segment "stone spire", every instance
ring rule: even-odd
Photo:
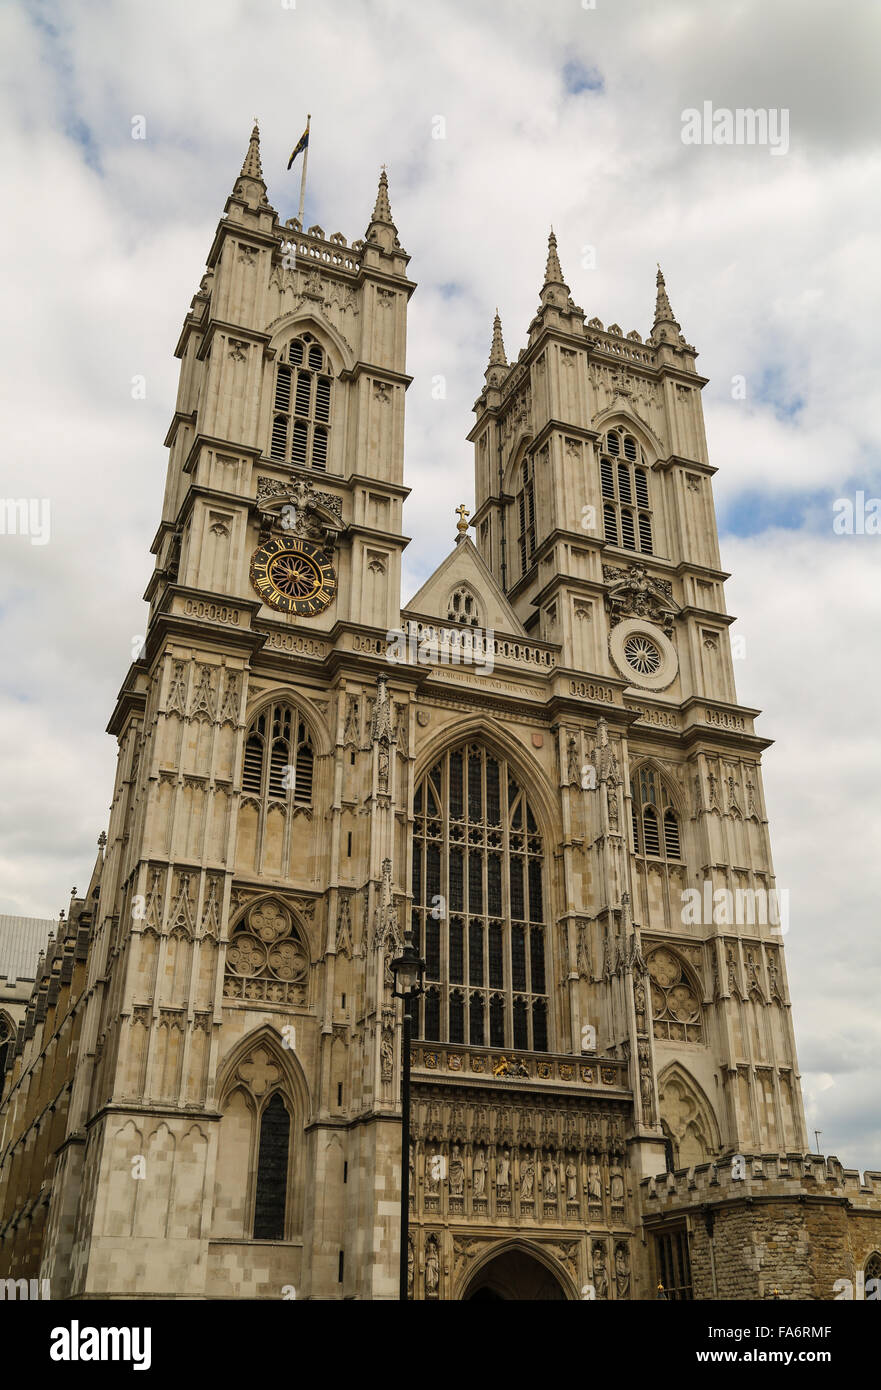
[[[248,177],[261,180],[263,179],[260,151],[260,143],[259,128],[256,119],[250,137],[248,149],[244,159],[240,177]]]
[[[389,198],[387,173],[384,165],[381,172],[373,213],[366,234],[366,241],[379,245],[387,254],[400,247],[397,235],[397,229],[393,221]]]
[[[548,242],[548,253],[544,281],[544,287],[551,285],[565,285],[557,250],[557,241],[552,227],[551,226]]]
[[[680,324],[675,319],[666,289],[663,273],[658,264],[656,279],[657,290],[655,316],[651,336],[652,341],[671,339],[675,342],[679,342]]]
[[[234,187],[233,196],[245,202],[254,210],[269,207],[266,186],[263,178],[259,139],[259,128],[256,119],[251,133],[248,147],[241,170]]]
[[[390,206],[387,173],[383,165],[380,177],[376,199],[371,222],[380,222],[390,225],[394,225]]]
[[[543,285],[540,298],[542,306],[551,306],[565,310],[569,303],[569,288],[564,279],[557,251],[557,243],[553,228],[551,228],[548,243],[548,252]]]
[[[496,309],[493,326],[492,341],[488,364],[485,373],[485,378],[488,384],[499,387],[507,373],[508,367],[502,333],[502,327],[498,309]]]
[[[489,360],[489,366],[501,365],[507,367],[507,363],[502,333],[502,325],[497,308],[494,317],[492,342]]]

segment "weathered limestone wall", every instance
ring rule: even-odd
[[[707,1164],[660,1178],[648,1178],[640,1185],[646,1234],[650,1235],[686,1222],[695,1299],[757,1300],[773,1298],[775,1288],[782,1300],[831,1300],[842,1295],[835,1281],[849,1280],[854,1286],[870,1255],[881,1248],[881,1174],[844,1170],[836,1158],[796,1154],[745,1156],[745,1177],[735,1178],[731,1163]]]

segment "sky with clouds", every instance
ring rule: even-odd
[[[875,409],[878,377],[881,9],[869,0],[838,8],[813,0],[595,0],[435,0],[430,6],[386,0],[203,0],[51,5],[36,2],[0,10],[5,188],[3,287],[4,496],[51,499],[51,543],[0,537],[0,720],[5,794],[0,800],[0,911],[53,917],[88,875],[111,793],[115,748],[103,730],[144,622],[151,542],[160,512],[177,365],[171,353],[257,114],[269,195],[283,219],[296,213],[300,179],[284,167],[309,110],[312,118],[306,221],[354,238],[365,233],[381,162],[388,166],[393,212],[419,288],[410,308],[406,534],[404,599],[420,585],[452,544],[455,505],[474,496],[468,432],[498,304],[509,356],[516,356],[537,303],[551,222],[574,299],[591,315],[648,334],[660,260],[674,309],[709,381],[704,401],[729,601],[745,653],[736,663],[739,699],[764,710],[758,731],[776,740],[764,763],[777,877],[792,899],[787,957],[810,1128],[849,1165],[881,1169],[881,1010],[879,660],[881,536],[832,532],[835,499],[881,496],[881,414]],[[683,111],[704,105],[789,111],[789,150],[682,143]],[[132,376],[146,377],[146,399],[132,400]],[[131,139],[136,116],[146,121],[146,140]],[[446,399],[431,394],[435,376],[446,377]]]

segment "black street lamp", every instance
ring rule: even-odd
[[[409,1157],[410,1135],[410,1062],[411,1018],[410,1010],[413,998],[424,991],[425,963],[414,947],[411,933],[407,931],[402,954],[391,961],[390,966],[395,982],[393,997],[403,999],[402,1058],[402,1097],[401,1102],[402,1144],[400,1273],[399,1300],[408,1300],[409,1282],[408,1262],[409,1254]]]

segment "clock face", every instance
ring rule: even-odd
[[[320,547],[308,541],[289,537],[276,537],[261,545],[252,556],[250,572],[251,582],[266,604],[278,610],[300,616],[313,616],[323,611],[334,600],[336,589],[336,576],[328,554]]]

